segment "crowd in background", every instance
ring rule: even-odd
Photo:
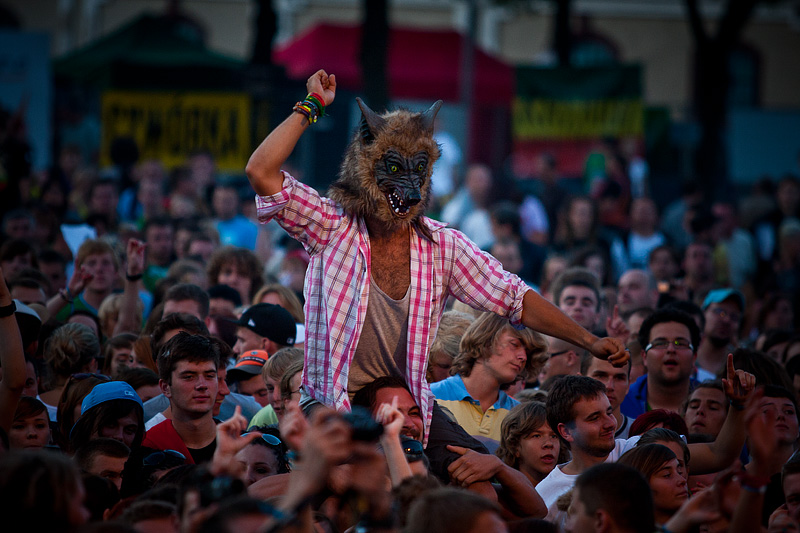
[[[17,309],[0,318],[0,425],[4,450],[0,458],[3,522],[33,531],[345,531],[594,531],[599,519],[621,531],[755,531],[800,531],[800,459],[793,458],[798,436],[797,393],[800,388],[800,349],[795,302],[800,301],[800,180],[793,176],[762,180],[743,197],[709,198],[691,181],[668,206],[650,197],[643,161],[605,144],[590,158],[585,179],[560,177],[553,156],[540,154],[536,176],[513,179],[510,193],[486,165],[450,165],[433,179],[450,181],[430,207],[435,216],[461,231],[585,329],[623,340],[631,355],[629,366],[619,369],[564,341],[510,328],[506,322],[457,303],[444,316],[428,362],[428,382],[453,422],[481,444],[473,449],[454,439],[449,462],[425,455],[424,423],[405,382],[380,379],[356,393],[352,415],[301,407],[304,328],[303,287],[309,254],[274,223],[259,224],[248,182],[218,172],[210,153],[196,152],[175,170],[137,156],[136,145],[119,139],[112,167],[99,171],[74,147],[63,147],[51,171],[21,178],[2,218],[0,311],[13,300]],[[519,363],[509,376],[492,366],[507,346],[515,348]]]

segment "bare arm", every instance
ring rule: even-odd
[[[302,134],[309,125],[305,116],[299,113],[294,112],[271,132],[250,157],[245,170],[252,187],[259,196],[266,196],[275,194],[281,190],[283,179],[280,171],[281,167],[291,153]],[[329,75],[323,70],[319,70],[307,80],[307,88],[309,93],[315,92],[324,98],[326,107],[334,101],[336,87],[335,75]]]
[[[26,381],[26,365],[24,355],[24,349],[15,313],[0,319],[0,358],[3,374],[0,383],[0,427],[8,432],[12,422],[17,405]],[[6,306],[11,305],[13,301],[6,284],[2,269],[0,269],[0,306]]]
[[[534,291],[530,290],[524,295],[522,321],[525,326],[544,334],[559,338],[588,350],[596,357],[607,360],[617,366],[622,366],[630,358],[622,342],[614,338],[599,338],[583,328],[565,314],[557,307]]]
[[[127,269],[123,295],[117,322],[112,334],[117,335],[121,333],[128,332],[139,334],[140,330],[138,316],[139,290],[141,286],[141,277],[144,271],[144,259],[145,243],[135,239],[129,239],[127,246]]]
[[[494,478],[498,481],[501,487],[499,498],[505,507],[518,516],[543,518],[547,514],[547,510],[542,499],[528,479],[524,474],[502,462],[497,456],[479,453],[462,447],[449,445],[448,450],[462,455],[449,466],[448,470],[453,481],[464,487]]]
[[[393,487],[397,486],[405,479],[412,476],[413,474],[404,453],[400,439],[400,434],[403,427],[403,415],[397,408],[398,399],[395,395],[391,404],[385,403],[381,404],[375,414],[375,419],[384,426],[384,432],[380,438],[380,442],[388,465],[391,482]]]
[[[734,462],[740,453],[746,437],[745,418],[745,411],[732,405],[729,409],[726,419],[715,441],[711,443],[697,443],[688,445],[692,459],[691,467],[692,473],[700,474],[717,472],[726,468]],[[734,369],[731,353],[729,354],[727,364],[727,379],[723,380],[725,392],[729,399],[736,405],[742,406],[755,388],[755,376],[749,373]]]
[[[78,267],[76,263],[72,276],[69,281],[65,291],[60,291],[48,301],[46,305],[48,313],[52,316],[57,315],[67,303],[70,303],[81,294],[86,286],[94,276],[87,272],[84,267]]]

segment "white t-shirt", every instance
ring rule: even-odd
[[[551,507],[555,507],[555,503],[558,498],[572,488],[578,475],[571,475],[563,473],[562,469],[567,463],[555,467],[546,478],[536,485],[536,490],[542,498],[548,510],[548,515],[551,515]],[[615,447],[609,454],[605,462],[615,462],[626,452],[633,448],[639,439],[639,435],[628,439],[615,439]]]

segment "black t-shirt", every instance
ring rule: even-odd
[[[201,464],[211,462],[216,448],[216,440],[213,440],[210,444],[200,449],[195,449],[187,448],[189,451],[196,465],[197,464]]]

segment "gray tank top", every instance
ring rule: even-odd
[[[406,364],[410,288],[401,300],[394,300],[383,292],[370,277],[370,292],[366,317],[354,356],[351,363],[348,375],[348,392],[351,398],[355,392],[378,377],[393,376],[405,378]]]

